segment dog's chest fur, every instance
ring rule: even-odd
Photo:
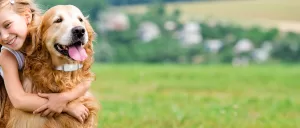
[[[84,78],[83,74],[83,69],[80,69],[76,71],[68,72],[63,71],[55,70],[52,64],[50,59],[43,59],[38,57],[38,56],[43,54],[40,52],[36,52],[29,56],[25,57],[25,63],[23,77],[29,79],[30,83],[28,84],[24,84],[23,82],[24,88],[27,92],[31,92],[35,93],[39,92],[48,93],[57,93],[67,91],[73,88],[80,83],[83,79]]]

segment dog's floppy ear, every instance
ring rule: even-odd
[[[40,42],[42,37],[41,36],[41,29],[43,24],[41,20],[40,23],[38,23],[32,27],[30,28],[29,33],[31,37],[31,40],[28,40],[31,42],[28,42],[28,43],[25,50],[26,50],[26,55],[31,55],[33,53],[37,46]]]
[[[96,34],[92,27],[87,18],[85,18],[84,23],[88,36],[88,42],[85,48],[86,51],[89,56],[92,57],[93,53],[94,55],[93,44]]]
[[[94,42],[94,39],[96,35],[96,34],[91,25],[89,22],[88,18],[90,17],[88,16],[86,17],[85,18],[85,26],[87,30],[88,34],[89,38],[88,36],[89,40],[89,42],[90,44],[93,40]]]

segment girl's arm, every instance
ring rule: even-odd
[[[86,81],[82,81],[81,83],[71,90],[70,91],[61,93],[63,95],[64,95],[69,102],[74,100],[80,97],[81,96],[82,96],[89,90],[92,80],[84,80]]]
[[[67,104],[67,103],[76,99],[79,97],[84,95],[88,90],[91,84],[92,80],[86,80],[77,85],[76,87],[69,91],[60,93],[39,93],[38,95],[41,97],[48,99],[48,102],[33,112],[36,113],[42,113],[42,115],[46,115],[48,114],[50,110],[63,110]]]
[[[18,65],[15,57],[13,54],[6,50],[2,50],[1,52],[0,59],[0,64],[2,68],[4,76],[3,76],[6,89],[11,102],[15,108],[20,109],[24,111],[28,111],[31,112],[35,110],[44,104],[49,100],[40,97],[35,94],[26,93],[22,87],[19,77],[18,69]]]
[[[2,68],[4,76],[3,75],[6,90],[10,99],[11,102],[15,108],[25,111],[32,112],[41,106],[47,103],[48,101],[47,99],[39,97],[38,95],[25,92],[20,81],[19,77],[17,60],[13,54],[6,50],[2,50],[0,56],[0,65]],[[74,117],[80,121],[82,122],[87,116],[88,111],[86,107],[81,104],[77,105],[69,105],[64,108],[63,107],[63,111]],[[53,112],[49,111],[51,113],[43,116],[53,116],[54,114],[58,114],[57,112]]]

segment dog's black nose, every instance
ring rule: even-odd
[[[83,36],[85,33],[85,29],[81,26],[77,26],[73,28],[72,27],[72,31],[71,29],[73,35],[78,38],[84,37]]]

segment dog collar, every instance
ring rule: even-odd
[[[65,65],[58,66],[57,65],[56,70],[67,71],[74,71],[79,69],[83,67],[83,65],[81,64],[63,64]]]

